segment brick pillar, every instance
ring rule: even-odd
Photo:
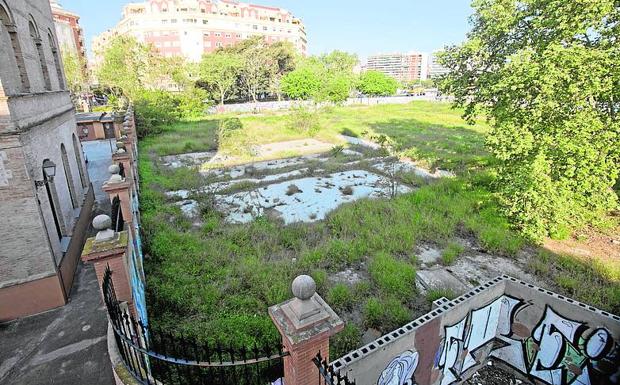
[[[126,301],[133,309],[133,301],[132,297],[127,259],[127,254],[130,247],[128,231],[116,232],[110,229],[111,223],[111,218],[106,215],[98,215],[93,221],[93,227],[98,230],[97,236],[87,239],[81,257],[82,261],[93,264],[95,269],[100,289],[101,287],[106,267],[109,266],[113,273],[112,278],[118,301]]]
[[[108,181],[104,183],[102,188],[109,196],[111,201],[117,196],[119,197],[121,210],[125,223],[132,223],[131,198],[131,184],[128,179],[121,177],[118,173],[118,166],[112,165],[109,169],[112,174],[113,174]]]
[[[126,180],[130,181],[134,179],[134,170],[132,158],[129,152],[125,151],[120,151],[122,152],[116,151],[112,156],[113,164],[122,164],[125,172],[125,176]]]
[[[344,323],[316,292],[316,284],[310,276],[302,275],[295,279],[292,286],[292,290],[295,298],[278,305],[273,306],[269,308],[269,313],[274,323],[278,329],[282,337],[284,347],[291,355],[284,357],[284,381],[286,385],[320,385],[318,369],[311,360],[320,352],[322,357],[329,361],[329,338],[343,329]]]

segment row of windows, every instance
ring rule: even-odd
[[[6,57],[5,60],[14,61],[13,65],[17,66],[20,82],[20,90],[23,92],[29,92],[31,88],[30,82],[26,68],[19,36],[21,32],[17,30],[9,9],[2,3],[0,3],[0,39],[3,40],[2,44],[7,46],[12,51],[10,57]],[[43,43],[33,15],[29,15],[29,39],[26,40],[32,44],[32,48],[34,48],[43,80],[45,90],[52,90],[50,72],[43,47]],[[60,90],[65,88],[57,44],[51,30],[47,29],[47,37],[52,57]]]

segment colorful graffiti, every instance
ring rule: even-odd
[[[473,373],[469,370],[482,364],[491,358],[503,362],[537,383],[553,385],[587,385],[620,383],[620,348],[606,328],[590,328],[587,324],[564,317],[547,305],[542,315],[536,314],[539,310],[524,301],[507,295],[503,295],[484,307],[470,311],[464,318],[452,325],[444,326],[442,342],[435,356],[434,369],[440,372],[440,385],[449,385],[461,382]],[[411,385],[415,383],[414,373],[418,363],[418,351],[408,350],[391,361],[379,378],[377,385]]]
[[[390,362],[387,367],[382,373],[378,381],[377,385],[413,385],[415,384],[413,376],[418,365],[419,353],[409,350],[397,357]]]

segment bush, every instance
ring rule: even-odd
[[[196,118],[204,116],[209,105],[205,102],[208,98],[208,92],[203,89],[197,88],[191,88],[190,90],[186,90],[178,96],[179,101],[178,110],[179,116],[183,118]]]
[[[289,122],[288,126],[291,130],[307,135],[313,136],[317,134],[320,129],[319,119],[317,114],[303,107],[299,107],[292,110],[291,114],[289,116]]]
[[[388,96],[393,95],[397,92],[398,84],[396,80],[389,76],[377,71],[367,71],[360,76],[358,88],[360,92],[366,95],[379,96]]]
[[[179,118],[178,107],[180,101],[169,92],[157,90],[143,90],[134,102],[136,123],[137,129],[137,133],[140,138],[158,134],[163,131],[163,127],[172,123]]]

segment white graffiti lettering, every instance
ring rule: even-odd
[[[376,385],[415,385],[414,377],[414,373],[418,365],[418,361],[419,357],[418,353],[410,350],[403,353],[391,361],[381,375]]]

